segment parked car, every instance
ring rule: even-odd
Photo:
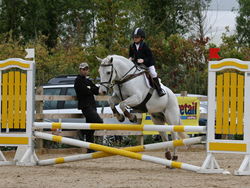
[[[60,75],[56,77],[49,80],[48,84],[74,84],[75,78],[76,80],[77,75]],[[100,80],[101,79],[97,77],[96,79],[97,83],[98,84]],[[91,81],[95,82],[95,79],[91,78],[88,79],[93,80]]]
[[[76,93],[74,87],[74,81],[76,77],[76,75],[63,75],[52,79],[46,84],[43,85],[43,94],[46,95],[67,95],[76,96]],[[77,106],[78,102],[79,101],[44,101],[43,104],[43,113],[46,114],[51,114],[49,113],[58,114],[82,114],[81,110],[78,110]],[[96,101],[97,111],[99,113],[106,113],[111,114],[113,113],[107,101]],[[46,119],[43,121],[52,122],[82,122],[82,123],[86,122],[84,117],[83,119],[79,118],[74,119],[70,118],[72,119]],[[116,123],[120,123],[116,118],[105,118],[103,123],[110,123],[114,124]],[[121,123],[125,124],[130,124],[129,120],[127,119]],[[122,112],[119,107],[120,106],[117,106],[117,110],[122,113]]]

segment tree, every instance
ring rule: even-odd
[[[237,33],[238,44],[239,43],[249,47],[250,41],[250,5],[250,1],[248,0],[238,0],[239,4],[239,9],[238,13],[240,14],[236,17],[236,21],[237,25],[236,27]]]
[[[109,51],[110,54],[114,53],[117,43],[121,45],[124,45],[125,48],[128,48],[129,43],[132,31],[131,30],[131,24],[129,14],[130,9],[131,11],[131,7],[130,5],[136,1],[132,0],[127,1],[113,0],[114,1],[109,0],[104,2],[100,0],[95,0],[96,4],[97,11],[97,38],[98,42],[105,46]]]
[[[206,41],[205,36],[209,30],[210,30],[211,26],[209,26],[206,20],[207,20],[207,14],[208,10],[211,0],[194,0],[193,3],[192,13],[189,16],[189,18],[192,23],[191,27],[190,25],[189,35],[193,38],[199,38]]]
[[[166,33],[166,37],[171,36],[169,35],[174,34],[178,33],[182,35],[183,35],[187,32],[189,27],[192,23],[190,19],[189,19],[192,11],[193,9],[193,0],[176,0],[160,1],[156,1],[147,0],[143,1],[143,3],[144,8],[143,17],[146,29],[148,34],[150,35],[154,35],[158,34],[163,31]]]
[[[93,16],[93,11],[94,7],[92,1],[77,1],[65,0],[63,4],[60,9],[61,10],[61,14],[59,18],[60,22],[58,26],[58,33],[61,40],[67,47],[73,42],[77,44],[79,47],[83,45],[88,45],[86,44],[90,42],[92,29],[91,30],[94,17]]]
[[[12,30],[12,36],[14,40],[18,40],[20,36],[22,31],[22,27],[21,26],[23,22],[23,18],[24,14],[23,9],[24,11],[25,4],[23,0],[3,0],[1,1],[0,10],[0,33],[7,33]]]
[[[23,36],[25,41],[28,42],[26,41],[34,40],[38,38],[39,31],[44,27],[44,20],[40,19],[44,16],[42,16],[42,11],[41,11],[43,8],[40,0],[27,0],[24,9],[24,20],[22,26],[22,36]]]

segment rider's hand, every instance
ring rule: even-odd
[[[142,59],[138,59],[137,62],[139,63],[143,63],[145,61]]]
[[[129,60],[132,61],[132,57],[129,57]]]

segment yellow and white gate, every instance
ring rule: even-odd
[[[1,124],[0,135],[0,146],[5,146],[18,147],[14,160],[16,162],[20,165],[33,165],[37,159],[33,149],[32,132],[32,126],[34,118],[34,82],[35,78],[34,73],[35,67],[35,61],[28,61],[18,58],[12,58],[0,62],[0,81],[1,85],[0,89],[1,97],[0,107],[1,113],[1,119],[0,126]],[[0,150],[0,165],[13,164],[7,160]],[[34,50],[32,49],[26,50],[32,53],[34,58]],[[29,53],[26,57],[30,57]]]
[[[237,172],[236,170],[234,175],[250,175],[250,165],[249,167],[250,159],[250,94],[250,61],[241,61],[237,59],[224,59],[220,61],[210,61],[208,71],[208,110],[207,133],[207,157],[203,164],[199,173],[221,173],[223,170],[219,166],[214,156],[215,153],[227,153],[244,154],[245,158]],[[238,140],[216,139],[215,136],[220,134],[227,135],[243,135],[243,140]]]

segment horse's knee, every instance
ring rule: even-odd
[[[124,112],[126,110],[126,106],[124,102],[121,102],[120,105],[120,109]]]

